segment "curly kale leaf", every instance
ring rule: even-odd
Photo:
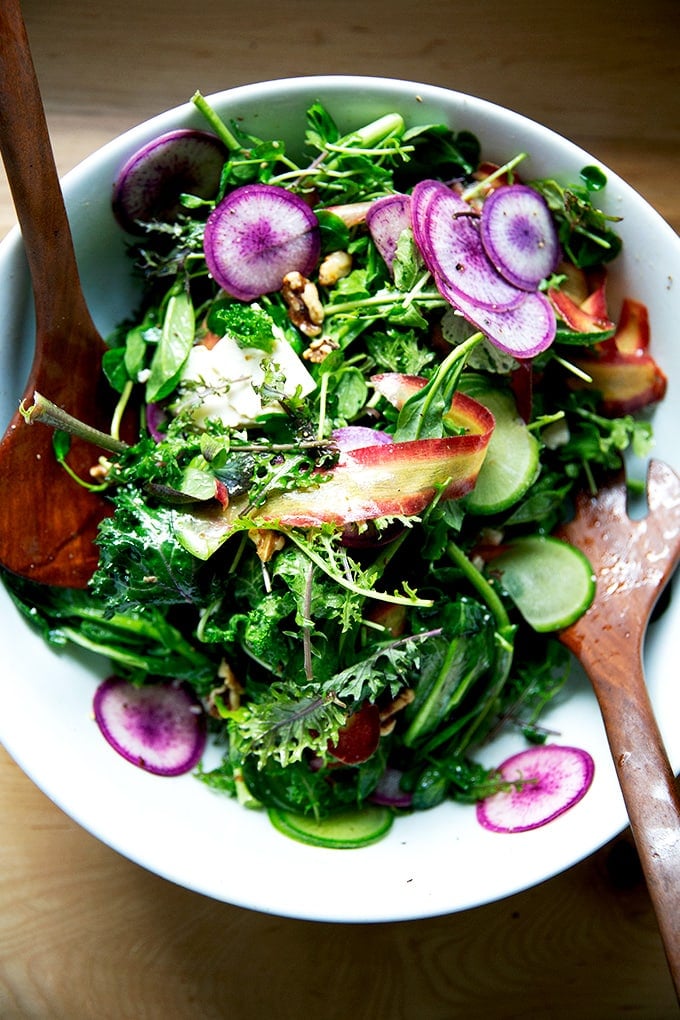
[[[100,561],[92,581],[92,591],[113,611],[142,610],[151,605],[164,606],[198,604],[202,601],[201,564],[179,544],[174,533],[172,509],[163,505],[151,506],[135,488],[121,487],[114,496],[115,512],[100,525],[97,541],[100,548]]]
[[[256,699],[234,712],[224,713],[232,720],[238,735],[238,742],[244,757],[252,756],[263,768],[270,759],[284,766],[292,762],[300,761],[306,752],[325,756],[329,742],[337,742],[339,729],[345,724],[349,715],[365,700],[375,700],[384,692],[394,696],[418,667],[417,638],[409,638],[378,647],[369,655],[320,683],[299,681],[293,678],[266,686],[259,691]]]

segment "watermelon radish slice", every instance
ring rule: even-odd
[[[519,788],[497,793],[479,802],[476,808],[477,818],[482,826],[494,832],[511,833],[524,832],[543,826],[568,810],[582,799],[591,785],[594,773],[594,762],[589,753],[579,748],[551,744],[530,748],[510,757],[499,766],[498,773],[507,782],[523,782]]]
[[[435,278],[442,281],[450,293],[483,309],[495,310],[512,308],[521,302],[522,292],[498,273],[488,258],[481,239],[477,215],[463,198],[444,186],[434,187],[431,182],[425,182],[421,194],[417,195],[419,184],[414,190],[414,236],[427,267]]]
[[[176,776],[192,770],[201,758],[206,742],[206,728],[203,708],[191,689],[187,685],[173,682],[136,686],[119,677],[113,676],[102,682],[96,690],[93,703],[95,720],[107,742],[126,760],[148,772],[164,776]]]
[[[532,291],[557,268],[560,258],[560,247],[556,229],[549,209],[543,197],[527,185],[514,184],[494,190],[486,199],[482,208],[480,222],[480,237],[487,255],[498,272],[513,285],[523,290]]]
[[[295,270],[307,277],[316,266],[320,253],[320,234],[316,215],[299,196],[281,187],[265,184],[248,184],[234,190],[213,210],[207,221],[204,234],[204,251],[209,272],[221,287],[232,297],[245,301],[250,301],[280,289],[285,275]]]
[[[180,194],[187,193],[206,199],[212,198],[217,192],[223,166],[228,157],[228,150],[217,137],[209,132],[192,129],[180,129],[161,135],[135,152],[120,170],[115,181],[112,199],[114,214],[123,229],[130,233],[143,233],[143,224],[155,220],[173,221],[181,209]]]
[[[366,215],[366,223],[372,238],[389,271],[392,272],[393,264],[399,238],[403,232],[411,226],[410,196],[403,194],[394,194],[377,199],[371,206]]]
[[[556,317],[551,303],[542,292],[531,292],[517,291],[521,296],[519,304],[509,309],[497,310],[485,309],[453,292],[443,280],[437,278],[436,283],[441,294],[456,308],[500,350],[520,360],[534,357],[552,344],[556,334]]]

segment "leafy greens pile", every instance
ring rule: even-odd
[[[111,337],[103,368],[120,401],[118,418],[138,406],[143,426],[133,446],[115,441],[100,473],[114,510],[99,528],[100,565],[87,591],[60,591],[6,578],[16,601],[54,646],[77,645],[109,657],[118,673],[138,685],[175,677],[192,685],[206,707],[223,762],[199,773],[203,781],[244,801],[325,817],[343,806],[363,804],[383,788],[387,776],[399,776],[399,805],[427,809],[447,798],[473,802],[498,788],[498,778],[475,761],[475,750],[504,726],[518,727],[533,743],[545,740],[539,715],[569,677],[569,656],[551,633],[534,632],[493,574],[493,549],[519,535],[551,533],[573,491],[614,465],[629,445],[643,453],[650,441],[650,426],[627,413],[606,416],[573,361],[614,335],[614,325],[579,331],[559,318],[555,343],[529,363],[521,363],[464,329],[429,275],[407,230],[400,235],[391,272],[356,209],[386,194],[407,192],[422,178],[438,178],[480,202],[496,180],[514,180],[514,166],[488,168],[475,135],[437,124],[406,129],[397,115],[344,136],[320,102],[307,111],[306,158],[294,161],[282,141],[254,138],[239,125],[226,126],[199,95],[195,101],[228,151],[217,192],[208,199],[185,193],[178,217],[144,223],[130,253],[145,286],[142,308]],[[403,440],[441,439],[457,432],[447,415],[454,392],[466,390],[467,380],[513,397],[540,452],[539,463],[514,503],[493,514],[473,512],[466,496],[450,500],[442,484],[416,513],[374,514],[369,521],[294,526],[262,515],[262,508],[281,494],[322,491],[339,459],[337,431],[360,425]],[[207,216],[226,194],[253,183],[284,186],[312,203],[319,225],[322,255],[344,253],[344,272],[328,286],[316,285],[323,310],[322,328],[305,334],[280,290],[249,304],[227,296],[207,273],[203,239]],[[568,267],[544,285],[557,291],[615,257],[620,246],[610,221],[591,201],[597,181],[591,170],[577,185],[530,182],[550,205]],[[261,404],[254,420],[235,424],[197,413],[214,386],[206,376],[186,373],[191,351],[227,334],[240,350],[258,351],[263,375],[254,386]],[[373,376],[418,378],[424,386],[403,411],[372,385]],[[290,388],[273,351],[278,337],[298,356],[313,385]],[[54,440],[66,461],[63,431]]]

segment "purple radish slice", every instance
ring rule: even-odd
[[[410,196],[403,194],[386,195],[375,201],[369,209],[366,215],[366,223],[372,238],[391,274],[398,241],[402,233],[411,226]]]
[[[447,193],[450,189],[441,181],[429,179],[425,179],[416,184],[411,194],[411,224],[416,244],[426,262],[432,257],[429,248],[429,237],[425,227],[429,206],[436,193]]]
[[[425,197],[417,216],[418,230],[414,234],[426,265],[434,277],[443,279],[453,293],[481,308],[497,310],[514,307],[522,300],[523,292],[511,284],[498,273],[488,258],[481,240],[476,214],[462,198],[449,189],[432,189]]]
[[[162,441],[165,437],[164,429],[168,422],[170,416],[164,407],[158,403],[153,402],[146,405],[146,422],[149,433],[157,442]]]
[[[251,184],[235,189],[215,208],[208,218],[204,234],[204,250],[209,271],[218,284],[231,296],[244,301],[250,301],[280,289],[285,275],[293,270],[309,277],[320,256],[320,234],[316,215],[299,196],[281,187],[265,184]]]
[[[121,226],[129,233],[143,233],[143,228],[139,225],[154,220],[173,221],[181,210],[180,195],[186,192],[208,200],[216,194],[224,164],[228,157],[228,150],[216,136],[208,132],[192,129],[180,129],[164,134],[137,150],[122,167],[115,180],[112,199],[113,212]]]
[[[435,278],[439,291],[472,325],[485,334],[489,341],[502,351],[520,360],[534,357],[549,347],[555,338],[556,330],[556,317],[550,302],[543,293],[518,291],[522,296],[520,303],[513,308],[501,310],[484,309],[462,298],[448,287],[448,282]]]
[[[492,192],[483,204],[480,222],[480,236],[487,255],[498,272],[514,286],[530,291],[536,289],[541,281],[555,271],[560,259],[560,247],[556,229],[547,204],[541,195],[529,186],[516,184],[499,188]]]
[[[374,790],[368,799],[374,804],[402,809],[410,809],[412,802],[412,794],[402,789],[400,784],[404,774],[399,770],[392,767],[387,767]]]
[[[476,808],[477,818],[482,826],[494,832],[510,833],[525,832],[547,824],[579,802],[590,788],[594,773],[594,762],[589,753],[579,748],[555,745],[545,745],[530,748],[512,756],[501,764],[498,771],[502,779],[508,782],[523,782],[519,788],[497,793],[479,802]]]
[[[392,436],[384,431],[376,430],[366,426],[344,426],[333,431],[331,437],[341,454],[355,450],[378,445],[385,445],[393,442]]]
[[[205,716],[201,705],[189,686],[176,682],[157,683],[144,686],[136,686],[119,677],[113,676],[102,682],[96,690],[93,703],[95,720],[107,742],[125,759],[143,770],[162,776],[176,776],[190,771],[199,761],[204,751],[206,740]]]

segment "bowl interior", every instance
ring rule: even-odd
[[[106,665],[86,655],[54,652],[20,620],[4,590],[0,588],[0,639],[5,650],[0,690],[0,737],[10,754],[45,793],[87,830],[126,856],[174,882],[225,901],[268,912],[317,920],[380,921],[424,917],[469,908],[510,894],[550,877],[589,854],[621,829],[627,820],[595,700],[584,677],[578,674],[544,721],[565,742],[587,747],[596,760],[596,777],[588,796],[571,811],[544,828],[510,836],[489,833],[477,825],[472,809],[451,804],[397,821],[386,841],[352,852],[318,850],[289,841],[271,828],[266,817],[220,797],[189,776],[168,781],[135,769],[112,752],[92,722],[91,697]],[[424,84],[384,79],[336,76],[300,78],[245,86],[209,98],[220,114],[262,137],[282,137],[295,150],[304,135],[306,108],[318,98],[346,131],[393,109],[402,113],[408,124],[442,122],[477,133],[485,157],[502,162],[521,150],[530,153],[522,173],[575,181],[582,166],[598,161],[563,138],[522,117],[478,99]],[[656,455],[677,467],[676,431],[680,349],[675,340],[680,313],[680,241],[667,224],[629,186],[604,167],[609,182],[602,208],[623,219],[618,225],[625,251],[611,271],[609,293],[614,317],[625,294],[645,302],[649,306],[655,356],[670,378],[668,397],[655,413]],[[67,175],[63,184],[85,291],[96,325],[105,334],[135,306],[136,294],[125,253],[125,240],[110,214],[111,185],[118,167],[144,142],[175,126],[205,126],[195,108],[189,104],[156,117],[108,144]],[[30,363],[33,325],[30,285],[18,231],[12,232],[0,246],[0,410],[3,430],[22,394]],[[674,767],[680,767],[680,691],[670,668],[678,643],[680,609],[674,604],[651,629],[645,654],[650,690]],[[482,760],[492,766],[521,746],[521,739],[507,734],[483,751]]]

